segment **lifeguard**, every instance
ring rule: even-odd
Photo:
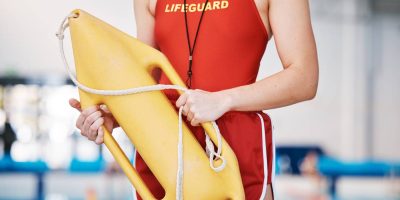
[[[217,10],[226,9],[229,7],[229,1],[225,0],[223,0],[221,1],[208,2],[207,4],[203,3],[198,3],[186,4],[186,6],[185,7],[183,3],[171,4],[166,4],[165,7],[165,12],[183,12],[186,10],[185,9],[189,12],[201,12],[204,8],[205,5],[205,11],[213,10]]]

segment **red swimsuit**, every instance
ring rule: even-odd
[[[254,0],[210,0],[206,6],[203,21],[198,36],[193,58],[192,89],[200,89],[208,91],[217,91],[253,83],[255,83],[261,59],[264,53],[268,40],[267,32],[258,12]],[[236,112],[232,111],[225,114],[216,121],[223,136],[232,148],[237,156],[247,200],[259,199],[266,188],[264,178],[269,185],[273,181],[274,169],[274,150],[271,121],[268,115],[262,112]],[[186,35],[183,0],[158,0],[156,5],[155,24],[155,39],[157,46],[167,57],[183,80],[187,80],[188,61],[189,53]],[[190,38],[193,42],[205,0],[187,0],[187,12]],[[136,166],[138,171],[157,199],[161,199],[164,195],[164,191],[145,164],[141,157],[137,155]],[[204,130],[200,127],[192,127],[189,122],[185,122],[204,147],[205,145]],[[175,91],[164,91],[174,105],[178,95]],[[171,84],[166,76],[162,74],[160,84]],[[263,137],[260,116],[264,123],[265,132],[263,144]],[[263,147],[266,151],[263,155]]]

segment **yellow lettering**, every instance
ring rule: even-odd
[[[212,10],[212,7],[210,2],[208,2],[206,6],[205,11],[210,10]]]
[[[170,4],[167,4],[165,8],[165,12],[171,12],[169,8]]]
[[[190,4],[189,8],[189,12],[195,12],[196,10],[196,4]]]
[[[228,7],[229,6],[229,2],[227,1],[222,1],[221,4],[221,9],[224,9]]]
[[[222,3],[218,1],[214,1],[213,4],[213,10],[218,9],[220,9],[220,3]]]
[[[198,4],[197,9],[197,11],[202,11],[204,9],[205,5],[205,3],[201,3],[203,4]]]
[[[205,3],[201,3],[183,4],[166,4],[165,8],[165,12],[167,13],[172,12],[202,12],[204,9],[205,11],[216,10],[225,9],[229,7],[229,0],[216,0],[214,1]]]
[[[174,12],[176,12],[180,9],[181,5],[182,4],[175,4]]]
[[[181,8],[181,12],[185,12],[185,8],[187,11],[187,6],[188,6],[186,3],[186,7],[184,4],[180,4],[182,5]]]

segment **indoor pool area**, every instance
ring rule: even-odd
[[[12,1],[0,0],[0,200],[137,200],[139,192],[146,199],[198,199],[217,200],[221,199],[248,200],[256,199],[293,200],[400,200],[400,0],[394,0],[140,0],[106,1],[26,0]],[[161,69],[157,80],[157,66]],[[176,95],[172,89],[181,90]]]

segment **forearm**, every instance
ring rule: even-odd
[[[318,79],[318,63],[316,46],[311,24],[311,20],[309,10],[308,0],[269,0],[268,11],[268,17],[273,33],[277,51],[284,70],[264,79],[252,84],[222,91],[220,93],[223,99],[225,99],[224,105],[226,110],[239,111],[257,111],[278,108],[314,98],[317,89]]]
[[[230,111],[254,111],[272,109],[286,106],[314,98],[316,93],[318,78],[318,72],[314,72],[310,73],[308,70],[304,71],[294,66],[293,67],[289,67],[271,76],[252,84],[243,86],[221,91],[222,96],[227,99],[225,100]]]

